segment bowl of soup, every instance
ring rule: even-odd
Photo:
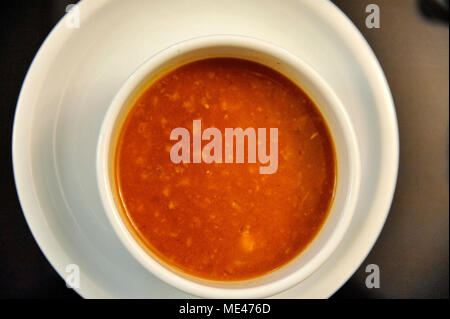
[[[357,200],[360,178],[360,163],[358,147],[353,129],[344,107],[325,80],[299,57],[271,43],[243,36],[218,35],[187,40],[176,44],[152,56],[128,78],[112,101],[101,128],[97,154],[97,176],[100,193],[106,213],[117,235],[127,249],[145,268],[165,282],[190,294],[210,298],[258,298],[271,296],[297,284],[309,276],[327,260],[342,240],[351,221]]]

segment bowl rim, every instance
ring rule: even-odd
[[[248,36],[224,34],[196,37],[178,42],[158,52],[149,58],[134,71],[122,85],[112,100],[102,123],[97,147],[96,162],[97,184],[104,210],[116,234],[122,243],[135,259],[150,272],[163,281],[181,290],[197,296],[209,298],[260,298],[272,296],[294,286],[309,276],[316,270],[330,257],[342,240],[349,226],[355,210],[358,197],[361,175],[361,165],[358,145],[351,121],[343,105],[332,89],[320,76],[316,71],[299,57],[280,47],[267,41]],[[285,277],[267,284],[246,288],[234,288],[212,287],[189,280],[166,268],[145,251],[128,228],[116,206],[110,182],[110,173],[108,155],[117,118],[130,97],[155,68],[182,53],[204,48],[218,46],[229,46],[253,49],[284,61],[288,61],[320,89],[321,93],[330,104],[338,118],[339,125],[343,127],[343,131],[349,154],[349,161],[351,169],[349,190],[344,208],[345,212],[336,226],[331,236],[334,240],[328,240],[324,247],[308,262],[304,266]]]

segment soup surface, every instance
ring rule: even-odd
[[[115,159],[115,175],[118,196],[124,212],[142,243],[162,260],[188,274],[207,279],[225,281],[250,279],[267,273],[291,261],[313,240],[325,221],[334,195],[336,172],[336,166],[333,142],[324,119],[310,98],[290,80],[270,68],[250,61],[228,58],[212,58],[186,64],[164,75],[149,85],[140,95],[125,118],[118,137]],[[274,174],[260,174],[261,163],[198,163],[173,163],[169,153],[176,141],[169,139],[173,128],[182,127],[192,132],[194,120],[201,120],[202,129],[215,127],[223,133],[226,128],[278,128],[278,168]]]

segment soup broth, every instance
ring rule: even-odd
[[[336,179],[336,160],[333,142],[325,120],[312,100],[304,91],[286,77],[266,66],[245,60],[230,58],[211,58],[186,64],[171,71],[146,86],[126,116],[120,129],[115,151],[115,176],[117,196],[126,219],[143,245],[165,263],[185,273],[205,279],[224,281],[246,280],[268,273],[286,264],[300,254],[315,237],[326,220],[334,195]],[[260,169],[264,164],[250,161],[248,152],[249,140],[245,142],[245,155],[243,163],[237,162],[235,149],[230,163],[226,163],[226,139],[221,144],[222,160],[210,163],[193,161],[196,151],[192,134],[196,121],[201,121],[202,129],[217,128],[225,137],[226,128],[253,128],[258,136],[258,128],[265,128],[267,133],[266,150],[270,150],[269,129],[277,127],[277,170],[269,174],[261,174]],[[175,163],[171,160],[171,151],[177,141],[170,138],[173,128],[185,128],[190,134],[190,161]],[[257,146],[261,148],[261,141],[257,140]],[[202,141],[204,147],[209,141]]]

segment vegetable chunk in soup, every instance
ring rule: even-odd
[[[336,175],[336,162],[333,141],[325,121],[315,104],[301,88],[279,73],[261,64],[235,58],[211,58],[186,64],[173,70],[147,85],[131,107],[120,128],[115,151],[115,176],[117,197],[126,219],[135,235],[147,250],[164,262],[182,272],[205,279],[224,281],[246,280],[268,273],[286,264],[300,254],[319,232],[327,217],[334,196]],[[208,128],[215,128],[214,161],[205,162],[206,147],[214,136],[205,137]],[[243,146],[237,143],[237,137],[226,140],[227,128],[248,130]],[[185,134],[184,148],[175,149],[183,136],[172,133],[177,127]],[[271,155],[272,164],[264,161],[259,149],[265,150],[264,155]],[[244,158],[236,158],[240,145],[244,151]],[[272,165],[271,172],[261,173],[260,169]],[[250,156],[250,150],[256,150],[256,157]],[[181,158],[175,163],[171,155]]]

